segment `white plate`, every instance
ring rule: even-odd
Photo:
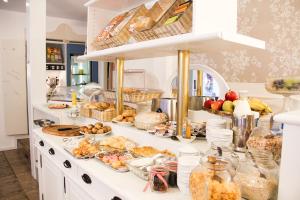
[[[116,123],[123,126],[132,126],[135,124],[132,122],[120,122],[114,119],[111,121],[114,123]]]
[[[172,135],[173,134],[168,134],[164,135],[166,134],[161,134],[157,132],[153,135],[160,137],[166,138],[170,138]]]
[[[112,133],[112,131],[107,132],[102,134],[88,134],[81,132],[79,133],[81,133],[85,136],[88,137],[92,137],[90,138],[95,137],[103,137],[108,135]]]
[[[181,136],[177,136],[177,138],[178,138],[180,142],[187,143],[192,143],[196,138],[196,136],[191,136],[191,138],[189,139],[184,138]]]

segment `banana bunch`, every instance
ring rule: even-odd
[[[247,101],[249,101],[250,106],[252,110],[257,111],[261,113],[266,113],[264,114],[272,113],[272,110],[267,104],[260,100],[256,98],[251,98]]]

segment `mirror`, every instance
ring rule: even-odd
[[[214,70],[206,66],[192,65],[189,74],[189,96],[204,96],[223,97],[225,94],[229,89],[229,87],[221,75]],[[172,80],[171,85],[172,97],[177,97],[177,91],[178,79],[177,74]]]

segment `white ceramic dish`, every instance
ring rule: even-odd
[[[112,122],[122,126],[126,126],[129,127],[134,125],[134,123],[132,122],[120,122],[114,119],[112,119]]]
[[[184,138],[181,136],[177,136],[177,138],[178,138],[180,142],[185,143],[192,143],[196,138],[196,136],[191,136],[191,138],[189,139]]]
[[[94,138],[92,137],[99,138],[112,134],[111,133],[113,132],[111,131],[101,134],[88,134],[81,132],[79,133],[82,133],[85,137]]]

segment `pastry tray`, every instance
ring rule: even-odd
[[[100,163],[105,166],[109,168],[110,169],[114,170],[114,171],[122,173],[129,172],[129,168],[127,166],[123,166],[125,167],[119,169],[113,168],[110,164],[106,163],[99,159],[98,155],[101,153],[105,153],[103,154],[109,153],[109,151],[104,151],[97,153],[94,158]],[[123,152],[121,153],[127,154],[129,153]]]
[[[82,156],[83,157],[74,156],[73,151],[73,149],[78,147],[79,143],[84,137],[85,136],[77,136],[79,137],[68,138],[64,138],[64,142],[63,146],[64,150],[74,157],[78,159],[90,159],[95,157],[95,155],[94,154],[90,155]]]

